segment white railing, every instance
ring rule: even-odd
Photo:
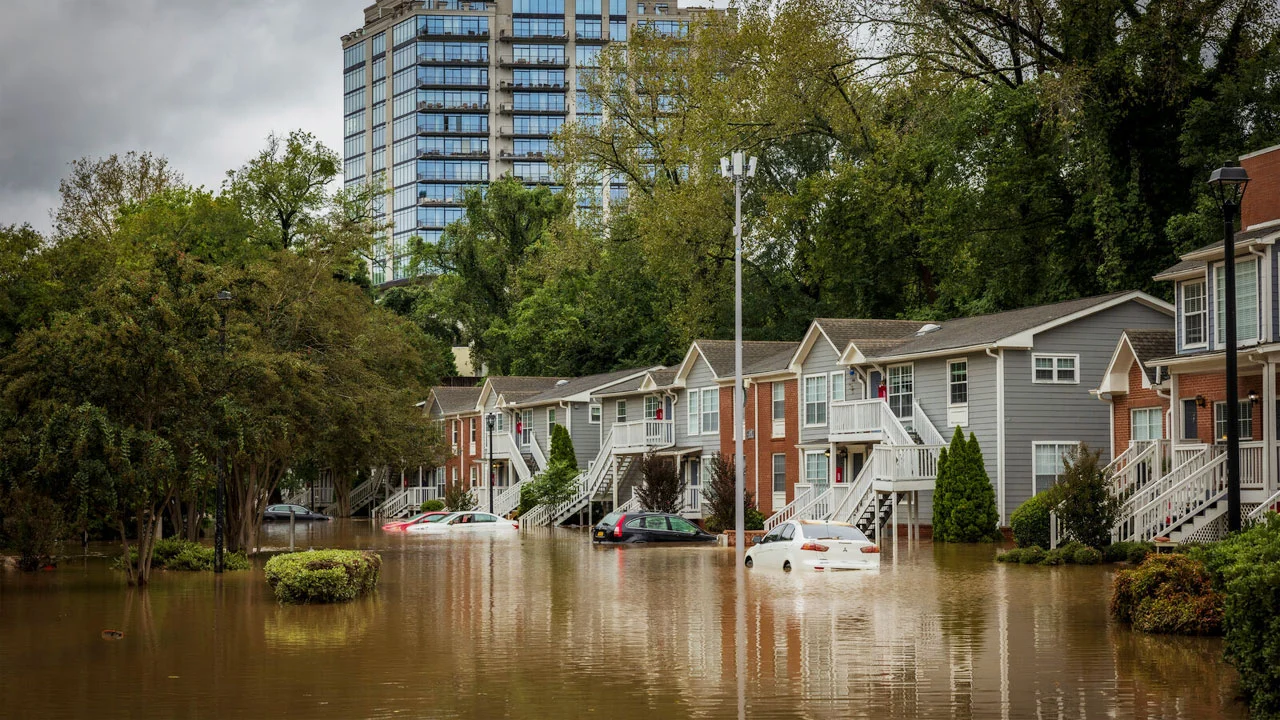
[[[522,488],[532,481],[523,479],[508,487],[503,489],[496,495],[494,505],[494,514],[505,517],[519,506],[520,502],[520,495]]]
[[[943,445],[947,443],[947,439],[943,438],[918,403],[913,400],[913,413],[912,424],[915,431],[924,445]]]
[[[1219,453],[1199,469],[1191,473],[1154,499],[1138,509],[1133,516],[1133,532],[1131,538],[1121,538],[1143,541],[1149,541],[1157,537],[1166,536],[1222,497],[1226,491],[1226,454]]]
[[[390,518],[401,517],[406,511],[410,504],[407,489],[393,493],[385,501],[375,508],[373,513],[375,518]]]
[[[1251,525],[1262,520],[1267,512],[1280,512],[1280,490],[1272,495],[1261,503],[1247,514],[1244,520],[1245,525]]]
[[[693,513],[700,513],[702,500],[702,486],[690,486],[686,488],[686,496],[682,512]]]
[[[587,470],[579,474],[575,479],[573,494],[568,501],[552,506],[538,505],[521,517],[521,528],[549,524],[556,525],[584,506],[597,492],[607,478],[611,477],[614,432],[612,428],[606,435],[596,458]]]
[[[1182,446],[1175,447],[1172,454],[1173,458],[1172,465],[1176,467],[1182,464],[1192,457],[1203,451],[1210,446],[1201,444],[1200,445]]]
[[[520,480],[530,479],[533,474],[525,461],[521,450],[522,446],[518,444],[516,438],[509,432],[495,434],[494,449],[495,454],[509,460],[515,472],[516,477]],[[481,460],[487,462],[488,457],[482,457]]]
[[[538,505],[521,515],[518,519],[521,530],[522,529],[547,525],[551,509],[548,505]]]
[[[877,479],[895,481],[936,479],[938,458],[943,445],[894,445],[878,444],[873,447],[870,462],[875,465],[873,472]]]
[[[1159,478],[1141,476],[1145,469],[1155,464],[1145,459],[1144,454],[1152,451],[1149,447],[1136,453],[1134,459],[1126,468],[1126,474],[1136,474],[1138,479],[1126,481],[1124,493],[1118,496],[1123,500],[1120,512],[1120,519],[1113,531],[1113,538],[1118,541],[1133,540],[1136,534],[1137,511],[1155,501],[1191,475],[1200,471],[1220,451],[1210,446],[1202,446],[1193,454],[1184,454],[1186,459],[1167,473]]]
[[[639,511],[641,508],[638,496],[633,492],[632,496],[627,500],[619,505],[613,512],[626,513]]]
[[[1136,453],[1140,451],[1139,447],[1132,442],[1125,449],[1103,468],[1104,475],[1110,476],[1122,470],[1131,460]]]
[[[369,504],[374,499],[376,489],[380,484],[371,478],[366,480],[354,488],[349,495],[349,502],[348,511],[353,513]]]
[[[767,518],[764,524],[764,529],[768,531],[793,517],[797,511],[809,505],[813,496],[813,487],[802,487],[797,484],[795,498],[789,503]]]
[[[859,516],[854,513],[859,506],[863,504],[864,496],[872,492],[872,482],[874,478],[874,465],[866,462],[851,484],[843,485],[847,490],[839,501],[834,503],[829,518],[834,521],[851,522]]]
[[[546,470],[548,465],[548,461],[535,434],[531,439],[530,446],[530,453],[538,467],[540,472]],[[523,458],[519,461],[524,464]]]
[[[1240,485],[1242,489],[1265,489],[1265,476],[1263,470],[1263,463],[1264,443],[1261,441],[1240,443],[1239,463],[1240,469]]]
[[[1162,462],[1159,453],[1160,445],[1156,443],[1134,443],[1117,460],[1107,467],[1115,467],[1110,479],[1110,491],[1116,497],[1124,499],[1130,497],[1139,490],[1158,478],[1157,473],[1162,469]]]
[[[819,491],[807,507],[800,510],[796,515],[798,519],[825,519],[830,513],[833,506],[833,491],[832,486],[819,487]]]
[[[296,492],[286,496],[282,496],[282,501],[287,504],[303,505],[313,510],[332,504],[335,500],[336,493],[331,481],[321,480],[312,485],[306,486]]]
[[[642,420],[615,424],[613,428],[615,444],[619,451],[643,451],[672,445],[674,441],[674,422],[670,420]]]

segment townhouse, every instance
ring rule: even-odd
[[[1111,467],[1115,489],[1126,500],[1116,539],[1212,540],[1226,533],[1226,459],[1223,449],[1230,419],[1227,413],[1224,262],[1227,250],[1224,242],[1218,242],[1182,255],[1179,262],[1154,277],[1173,284],[1176,314],[1159,344],[1129,332],[1115,345],[1107,372],[1095,390],[1098,397],[1109,402],[1112,426],[1111,442],[1117,455]],[[1241,505],[1246,521],[1280,505],[1280,424],[1277,376],[1280,365],[1280,265],[1275,246],[1280,237],[1280,145],[1241,157],[1241,164],[1252,178],[1241,209],[1241,230],[1235,233],[1231,249],[1236,267],[1236,312],[1238,383],[1233,391],[1239,401],[1238,429],[1240,437]]]

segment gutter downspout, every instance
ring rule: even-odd
[[[996,469],[997,477],[997,493],[1000,527],[1007,527],[1006,511],[1005,456],[1005,362],[1003,347],[993,353],[994,347],[989,347],[985,349],[986,354],[996,360],[996,415],[997,465]]]
[[[759,405],[758,400],[759,384],[747,379],[746,382],[752,387],[752,402],[754,411],[755,427],[752,457],[754,481],[754,496],[756,500],[758,509],[760,496],[759,489],[759,450],[760,438]]]

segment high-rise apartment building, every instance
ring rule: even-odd
[[[374,284],[392,283],[415,275],[408,256],[410,237],[436,242],[446,224],[462,217],[462,190],[510,174],[527,184],[555,185],[547,160],[552,136],[566,121],[599,122],[601,109],[578,91],[583,75],[596,67],[602,46],[625,41],[636,26],[645,25],[659,33],[684,36],[692,16],[704,8],[680,8],[674,0],[380,0],[364,10],[364,27],[342,37],[344,62],[344,175],[346,183],[385,183],[392,191],[374,210],[393,227],[379,247],[370,268]],[[600,194],[625,194],[625,186],[601,182]]]

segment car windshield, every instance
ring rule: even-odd
[[[412,517],[405,522],[410,523],[415,523],[421,521],[426,517],[426,513],[422,513]]]
[[[839,524],[807,524],[802,524],[803,536],[808,539],[829,539],[868,542],[867,537],[854,526]]]
[[[622,515],[622,513],[608,513],[598,524],[602,525],[614,526]]]
[[[436,523],[442,521],[450,516],[447,514],[437,514],[426,518],[421,522],[432,523]]]

